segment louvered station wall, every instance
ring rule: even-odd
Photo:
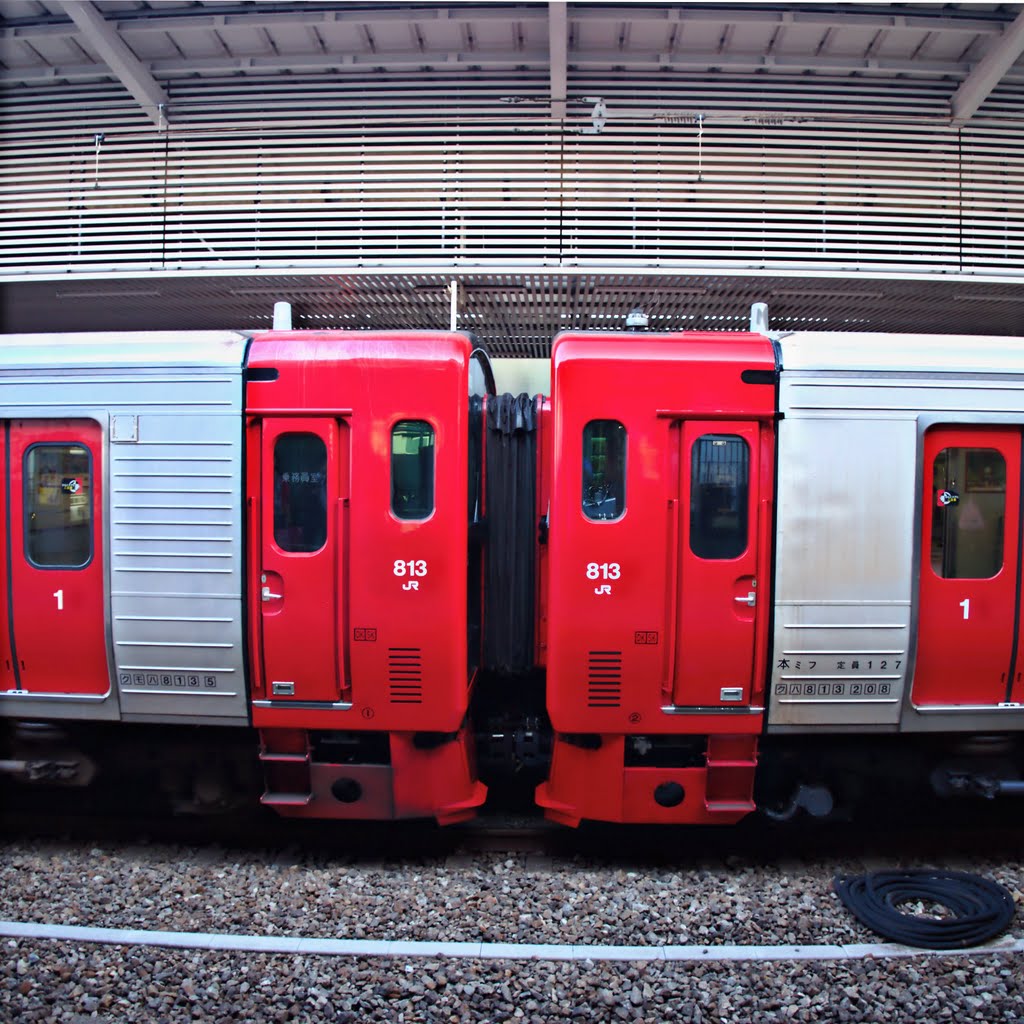
[[[1009,83],[994,94],[971,125],[956,130],[943,118],[950,84],[756,76],[716,89],[682,75],[641,78],[578,76],[565,126],[544,119],[545,79],[528,75],[485,87],[437,75],[367,90],[313,81],[186,80],[171,86],[173,127],[161,132],[128,104],[121,89],[102,86],[6,93],[0,107],[0,274],[141,273],[158,270],[329,268],[392,271],[450,267],[523,268],[814,270],[1019,275],[1024,265],[1024,89]],[[610,118],[594,135],[584,95],[604,94]]]

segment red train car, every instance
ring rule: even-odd
[[[248,599],[253,724],[258,728],[268,788],[262,800],[285,815],[342,818],[432,817],[448,823],[472,816],[487,791],[476,778],[467,712],[477,659],[468,640],[480,626],[469,619],[468,590],[481,584],[467,575],[469,515],[480,485],[480,421],[470,415],[471,381],[480,381],[470,340],[459,334],[301,332],[258,335],[252,340],[246,372]]]
[[[582,818],[624,822],[728,823],[751,811],[758,738],[764,723],[766,659],[770,588],[776,362],[773,344],[762,335],[721,333],[662,335],[568,333],[553,343],[553,411],[547,640],[547,702],[555,737],[549,778],[536,791],[548,817],[574,825]]]

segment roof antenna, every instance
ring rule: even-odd
[[[627,330],[634,332],[642,331],[648,328],[649,318],[642,307],[638,305],[627,314],[626,321]]]
[[[761,302],[752,303],[750,314],[750,332],[766,334],[769,332],[769,309],[767,303]]]
[[[274,303],[273,318],[273,329],[276,331],[288,331],[292,330],[292,308],[291,303],[284,301],[280,301]]]

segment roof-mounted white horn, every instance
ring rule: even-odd
[[[750,331],[756,333],[767,334],[769,330],[769,311],[767,303],[762,302],[752,303],[750,314]]]

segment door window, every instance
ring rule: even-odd
[[[327,540],[327,450],[324,441],[317,435],[310,433],[291,433],[281,435],[277,440],[274,449],[274,541],[285,552],[312,552],[320,550]]]
[[[82,568],[90,563],[92,556],[92,466],[90,453],[85,446],[74,444],[38,444],[29,448],[25,455],[25,545],[27,560],[37,567],[71,569]]]
[[[584,427],[583,438],[582,509],[587,519],[608,521],[621,518],[625,510],[625,479],[627,432],[623,424],[614,420],[592,420]]]
[[[409,420],[396,423],[392,431],[391,480],[391,510],[397,518],[405,520],[419,520],[428,518],[434,512],[434,471],[435,437],[433,429],[426,421]]]
[[[749,485],[749,446],[743,438],[733,435],[708,434],[697,438],[693,446],[691,459],[690,548],[697,557],[708,559],[734,559],[747,549]]]
[[[932,498],[934,505],[931,541],[931,566],[936,575],[946,579],[988,579],[998,574],[1003,564],[1006,493],[1006,461],[997,449],[950,447],[940,451],[934,460]]]

